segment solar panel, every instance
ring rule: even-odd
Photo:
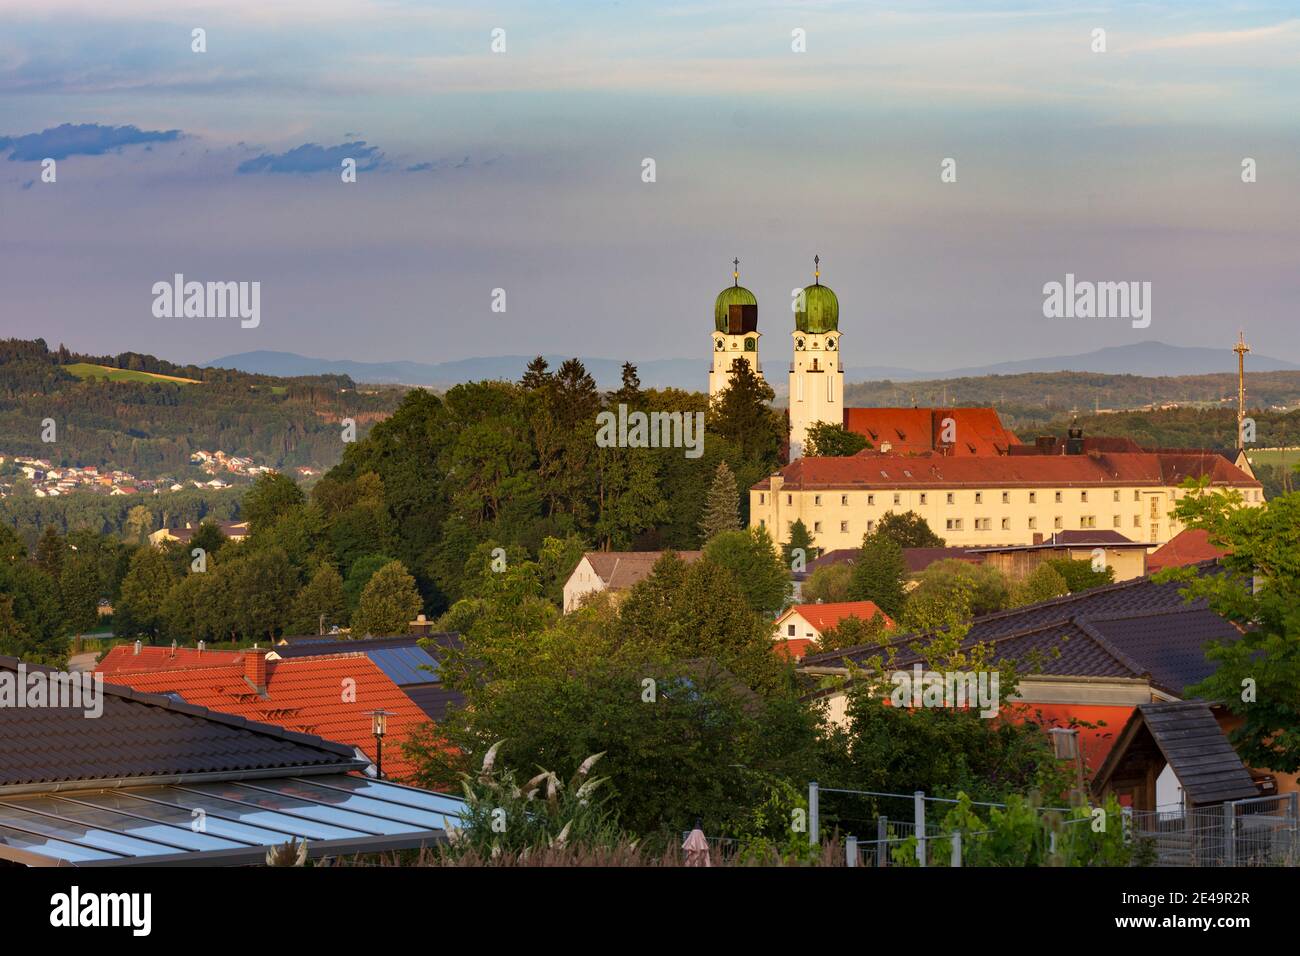
[[[397,685],[435,682],[439,680],[438,662],[422,648],[417,646],[404,646],[400,647],[380,648],[365,651],[368,657]]]

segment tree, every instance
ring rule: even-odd
[[[854,601],[870,600],[893,619],[897,620],[905,605],[904,579],[908,573],[901,546],[891,537],[882,534],[879,530],[865,537],[860,553],[853,566],[849,598]]]
[[[720,565],[730,571],[752,610],[765,615],[773,615],[788,604],[791,592],[790,572],[775,550],[770,536],[765,528],[753,528],[746,530],[723,531],[710,538],[704,549],[704,558]]]
[[[137,504],[129,510],[124,526],[124,535],[130,541],[141,544],[147,543],[147,538],[153,523],[153,515],[149,508]]]
[[[553,379],[553,375],[549,371],[549,366],[544,357],[538,356],[530,361],[520,383],[523,388],[530,390],[536,390],[546,385]]]
[[[36,565],[52,579],[56,581],[60,578],[67,547],[66,542],[53,525],[47,525],[36,544]]]
[[[850,431],[840,423],[817,422],[808,427],[803,453],[805,457],[845,457],[852,456],[865,449],[871,447],[871,443],[862,435]]]
[[[969,609],[972,616],[980,616],[1009,608],[1011,586],[1005,575],[991,565],[975,564],[957,559],[946,559],[930,565],[920,574],[918,584],[909,594],[908,603],[930,601],[940,605],[957,600],[959,592],[966,594],[969,600]]]
[[[792,571],[803,570],[806,566],[817,554],[812,537],[801,519],[796,519],[790,527],[790,538],[783,548],[783,558],[786,565]],[[795,569],[797,557],[802,567]]]
[[[362,592],[357,611],[353,616],[352,632],[355,637],[370,635],[402,634],[407,632],[409,624],[421,610],[422,602],[414,580],[400,561],[392,561],[376,571]]]
[[[1114,583],[1114,569],[1108,565],[1099,570],[1094,570],[1090,561],[1086,560],[1058,559],[1050,559],[1046,563],[1053,567],[1065,580],[1068,592],[1073,593]]]
[[[705,542],[720,533],[739,529],[739,498],[734,474],[724,460],[719,465],[705,503],[705,510],[700,522],[701,535]]]
[[[1238,493],[1221,494],[1189,481],[1189,494],[1177,501],[1176,516],[1188,526],[1207,530],[1211,543],[1230,552],[1219,560],[1224,572],[1206,575],[1191,567],[1160,572],[1156,579],[1182,581],[1187,600],[1206,599],[1213,611],[1240,627],[1240,640],[1212,642],[1205,656],[1218,667],[1210,677],[1185,691],[1185,697],[1200,697],[1223,704],[1241,723],[1229,734],[1234,746],[1248,766],[1289,774],[1300,771],[1300,598],[1300,492],[1274,498],[1261,507],[1245,507]]]
[[[840,563],[823,565],[816,568],[803,583],[801,591],[801,598],[804,603],[837,603],[849,601],[852,583],[853,567],[851,563]]]
[[[96,555],[79,551],[70,551],[64,559],[59,582],[59,591],[65,628],[73,634],[79,634],[92,630],[98,622],[98,602],[101,596],[99,571]]]
[[[866,645],[878,645],[889,639],[891,631],[883,615],[876,614],[865,620],[855,615],[841,619],[837,626],[823,631],[817,647],[822,651],[827,651]]]
[[[273,524],[277,518],[294,508],[301,506],[305,500],[305,494],[289,476],[276,472],[260,474],[243,498],[242,505],[243,516],[250,524],[250,530],[253,535]]]
[[[168,592],[179,576],[162,552],[148,545],[138,549],[131,560],[129,570],[122,582],[120,595],[114,607],[114,631],[117,636],[127,637],[146,636],[153,642],[163,627],[162,606]]]
[[[382,554],[370,554],[362,557],[353,563],[347,574],[343,587],[346,607],[349,614],[355,614],[359,604],[362,592],[374,574],[381,568],[396,560],[391,556]],[[459,570],[463,569],[463,560]]]
[[[1011,607],[1018,607],[1043,601],[1069,593],[1068,585],[1059,572],[1048,563],[1044,562],[1022,581],[1012,587],[1010,601]]]
[[[18,657],[29,662],[61,666],[66,659],[67,649],[56,582],[32,562],[20,559],[10,562],[0,562],[0,599],[4,600],[0,612],[0,654]]]
[[[343,581],[337,570],[329,563],[322,563],[294,598],[285,632],[296,634],[311,634],[327,632],[331,625],[340,625],[346,623],[346,602],[343,589]]]
[[[902,548],[932,548],[945,546],[945,541],[933,532],[924,518],[911,511],[900,514],[886,512],[877,523],[876,533],[893,540]]]
[[[718,395],[711,405],[708,422],[708,430],[732,443],[746,460],[764,463],[766,471],[777,463],[786,430],[783,418],[769,406],[774,396],[772,388],[758,376],[746,361],[738,357],[732,363],[727,388]]]

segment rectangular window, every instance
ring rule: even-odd
[[[876,525],[876,522],[870,519],[867,523],[867,533],[874,533]]]
[[[814,506],[821,506],[821,495],[814,495]]]
[[[1003,491],[1001,497],[1003,504],[1010,504],[1010,493],[1006,491]]]
[[[813,529],[814,533],[821,533],[821,522],[814,522],[814,527]]]
[[[760,493],[759,498],[759,503],[764,505],[765,501],[765,495],[764,493]]]
[[[1055,491],[1055,503],[1062,503],[1063,499],[1063,493],[1060,491]]]
[[[849,497],[846,493],[846,495],[841,495],[841,506],[849,506]]]
[[[975,504],[982,504],[982,492],[975,492]]]
[[[1113,502],[1119,502],[1121,499],[1120,491],[1116,489],[1113,493]]]
[[[1096,517],[1091,515],[1087,516],[1082,516],[1080,520],[1080,527],[1084,529],[1096,528]]]
[[[1141,528],[1141,519],[1140,515],[1135,514],[1133,517],[1133,528]]]
[[[875,502],[874,501],[874,494],[868,494],[867,498],[867,502],[868,506],[874,506]]]
[[[1113,516],[1113,528],[1120,528],[1122,524],[1121,516],[1117,514]]]
[[[1063,518],[1060,516],[1056,516],[1054,519],[1054,529],[1061,529],[1063,526]]]
[[[975,521],[975,526],[976,530],[991,530],[991,519],[987,518],[977,518]]]
[[[1011,518],[1005,517],[1001,519],[1001,530],[1007,531],[1011,529]]]
[[[796,624],[788,624],[787,627],[787,632],[788,636],[792,637],[796,636]]]
[[[963,527],[963,519],[957,518],[959,519],[947,519],[946,525],[948,530],[952,530],[961,531]]]
[[[1086,503],[1088,500],[1088,492],[1085,490],[1081,492],[1081,499],[1080,497],[1081,502]]]
[[[1036,521],[1036,517],[1030,517],[1028,520],[1028,528],[1033,531],[1037,526]]]
[[[1036,503],[1036,492],[1032,491],[1029,494],[1029,503],[1032,504]]]
[[[1133,500],[1140,503],[1141,497],[1140,489],[1134,489],[1134,496]]]
[[[896,492],[893,496],[893,505],[897,506],[901,505],[901,495]]]
[[[793,498],[791,494],[787,494],[787,505],[792,505],[793,503]]]
[[[946,502],[949,506],[955,504],[955,495],[952,493],[947,493],[946,498]]]
[[[919,496],[919,504],[923,505],[927,504],[927,494],[922,492]]]
[[[849,529],[847,520],[840,522],[840,533],[847,533]]]

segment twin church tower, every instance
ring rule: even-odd
[[[838,324],[839,302],[833,291],[820,283],[819,257],[815,257],[814,283],[793,294],[792,309],[795,315],[789,385],[790,460],[801,455],[809,427],[818,422],[842,424],[844,415],[843,381]],[[709,393],[711,400],[727,388],[733,362],[738,359],[747,363],[757,376],[763,377],[758,355],[758,301],[751,291],[739,285],[738,260],[734,260],[733,285],[721,291],[715,301],[712,366],[709,377]]]

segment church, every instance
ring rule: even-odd
[[[834,291],[820,283],[820,256],[814,256],[814,283],[804,288],[796,298],[789,385],[789,423],[790,459],[800,457],[809,427],[819,422],[843,424],[845,419],[843,369],[839,361],[839,303]],[[728,387],[731,367],[736,358],[746,362],[757,376],[763,377],[758,355],[758,301],[751,291],[738,285],[738,259],[733,261],[733,286],[721,291],[715,301],[713,347],[714,357],[709,380],[709,393],[711,400]]]
[[[1155,546],[1184,530],[1172,512],[1186,478],[1206,479],[1212,489],[1238,491],[1247,507],[1263,504],[1262,488],[1239,455],[1196,449],[1144,449],[1128,438],[1084,437],[1081,429],[1071,428],[1066,439],[1046,435],[1029,444],[1021,442],[992,408],[846,408],[838,298],[821,280],[820,257],[814,257],[814,282],[796,294],[789,369],[789,464],[750,488],[750,525],[771,530],[775,541],[788,541],[794,521],[802,521],[820,550],[855,548],[887,512],[916,512],[951,546],[995,547],[1036,545],[1047,536],[1071,531]],[[743,361],[761,378],[757,297],[739,284],[738,260],[734,260],[733,285],[719,292],[715,304],[710,399],[726,390],[734,361]],[[837,423],[869,440],[868,449],[846,458],[806,458],[801,455],[810,428],[817,423]]]

